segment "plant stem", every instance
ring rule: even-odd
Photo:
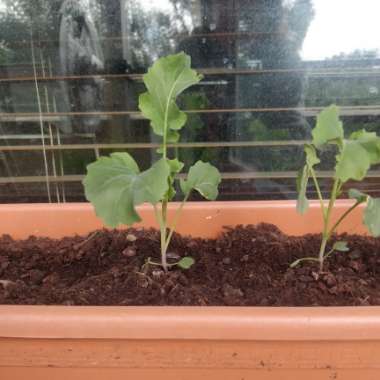
[[[330,197],[330,199],[327,211],[324,215],[324,227],[322,236],[322,240],[319,253],[319,259],[318,259],[320,266],[320,272],[324,271],[323,270],[324,260],[332,254],[333,250],[329,251],[327,254],[325,253],[328,240],[329,240],[338,227],[347,216],[357,207],[364,202],[358,201],[342,214],[335,224],[329,229],[331,215],[337,196],[341,189],[342,185],[338,179],[335,179],[332,191]]]
[[[322,272],[323,270],[325,256],[325,252],[328,239],[326,236],[323,236],[321,244],[318,258],[319,266],[319,271]]]
[[[163,142],[163,158],[166,159],[167,157],[167,143],[168,123],[168,119],[170,104],[172,100],[172,98],[176,83],[177,83],[178,79],[177,79],[171,89],[169,93],[168,98],[165,109],[164,120]]]
[[[364,202],[357,201],[356,203],[347,210],[344,213],[338,220],[331,229],[329,233],[329,238],[333,234],[342,221],[358,206]]]
[[[177,207],[176,213],[174,217],[173,222],[166,240],[165,252],[168,248],[172,237],[175,230],[177,226],[179,219],[180,216],[184,206],[187,201],[190,194],[191,193],[188,193],[183,200],[178,208]]]
[[[324,261],[325,257],[325,253],[327,242],[330,236],[329,225],[330,221],[331,213],[333,209],[337,195],[337,191],[339,184],[339,179],[335,179],[334,181],[333,188],[330,195],[330,198],[327,210],[324,219],[324,225],[321,244],[319,254],[319,269],[321,273],[323,270]]]
[[[168,202],[166,198],[163,200],[162,207],[162,214],[163,226],[161,234],[161,259],[163,268],[167,273],[168,269],[166,253],[167,230],[167,210]]]
[[[160,228],[160,235],[161,255],[161,264],[165,272],[169,271],[168,270],[166,252],[165,245],[166,247],[167,229],[166,216],[167,202],[163,201],[161,209],[161,214],[156,205],[154,205],[154,209],[156,220],[158,221]],[[164,211],[165,208],[165,213]]]
[[[326,210],[321,190],[317,179],[316,174],[313,168],[311,166],[309,169],[317,192],[318,198],[319,199],[323,215],[324,221],[326,218]]]
[[[161,256],[162,266],[166,273],[168,270],[167,255],[167,251],[175,226],[171,230],[168,237],[167,232],[167,210],[169,198],[167,194],[166,194],[162,202],[161,213],[161,217],[159,218],[161,221],[160,225],[161,237]],[[163,142],[162,147],[163,153],[163,157],[166,161],[167,157],[167,144],[168,124],[169,110],[173,95],[178,79],[177,79],[171,89],[169,93],[165,108],[164,121]],[[159,215],[159,210],[155,209],[156,215],[156,219]],[[171,185],[170,178],[168,178],[169,190]],[[183,206],[181,203],[180,210]]]

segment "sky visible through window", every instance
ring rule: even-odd
[[[315,14],[314,18],[310,26],[302,48],[301,54],[302,60],[322,60],[343,53],[351,53],[358,49],[365,51],[380,50],[380,43],[379,34],[380,0],[314,0],[313,3]],[[173,8],[169,0],[140,0],[140,4],[147,10],[157,9],[167,12],[171,12]],[[0,0],[0,11],[4,11],[6,8],[4,1]],[[292,0],[284,0],[284,4],[288,5],[292,5]]]
[[[380,47],[379,31],[380,4],[380,0],[313,0],[315,15],[305,39],[301,55],[303,60],[322,60],[343,53],[351,53],[357,49],[364,50],[378,50]]]
[[[314,0],[313,4],[315,12],[315,16],[310,26],[302,48],[301,56],[303,60],[322,60],[343,53],[351,53],[357,49],[364,50],[376,50],[380,49],[380,40],[378,36],[380,27],[379,21],[380,13],[380,0]],[[171,12],[172,6],[169,0],[140,0],[142,6],[146,9],[150,9],[154,8]],[[287,5],[291,5],[292,1],[287,1]]]

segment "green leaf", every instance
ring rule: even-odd
[[[177,263],[175,264],[179,267],[183,269],[188,269],[192,266],[194,265],[195,261],[192,257],[184,257]]]
[[[344,252],[348,252],[349,250],[348,243],[345,241],[337,241],[339,242],[335,242],[332,249],[335,251]]]
[[[368,132],[364,130],[357,131],[351,134],[350,140],[354,140],[359,142],[362,147],[366,150],[371,164],[376,164],[380,163],[380,138],[373,132]]]
[[[370,167],[370,160],[369,156],[367,152],[358,141],[345,140],[343,147],[339,155],[337,155],[336,176],[339,179],[344,183],[351,179],[355,180],[360,181],[365,177]]]
[[[320,163],[320,160],[317,155],[317,152],[314,146],[309,144],[306,144],[304,148],[304,150],[306,154],[306,162],[309,167],[310,168],[311,168]]]
[[[317,117],[317,122],[315,127],[312,132],[313,140],[313,144],[318,147],[327,143],[334,142],[340,142],[344,137],[344,133],[342,123],[339,118],[339,109],[336,105],[332,105],[328,107],[321,111]]]
[[[183,52],[178,54],[164,57],[157,60],[144,76],[143,79],[148,91],[139,97],[139,107],[144,116],[148,118],[155,133],[160,136],[166,136],[168,142],[176,142],[179,138],[177,131],[185,125],[187,118],[186,114],[180,110],[175,102],[176,97],[189,87],[199,82],[203,77],[197,74],[191,67],[191,58]]]
[[[348,195],[350,199],[354,199],[358,202],[366,202],[368,197],[367,195],[363,193],[356,189],[349,189],[348,194]]]
[[[109,157],[101,157],[95,162],[87,166],[87,174],[83,182],[85,189],[86,198],[94,205],[96,213],[104,221],[107,226],[114,227],[120,224],[125,224],[130,225],[141,220],[134,207],[147,201],[148,202],[154,204],[158,203],[168,190],[168,177],[170,173],[169,166],[166,161],[162,159],[157,162],[148,170],[140,173],[137,165],[133,158],[127,153],[114,153]]]
[[[364,211],[364,223],[374,237],[380,237],[380,198],[376,198],[368,197],[368,200],[367,205]]]
[[[211,164],[198,161],[190,169],[188,175],[187,180],[181,180],[180,183],[181,189],[186,196],[194,189],[198,191],[202,196],[209,200],[216,200],[218,193],[218,186],[221,181],[221,176],[218,170],[213,166]]]
[[[154,205],[161,201],[168,187],[168,178],[170,174],[170,168],[165,159],[161,159],[155,163],[147,170],[141,173],[136,179],[133,190],[135,194],[135,206],[146,202],[150,203]]]
[[[184,163],[183,163],[177,159],[167,159],[168,164],[170,168],[169,184],[169,188],[167,194],[167,199],[171,201],[174,197],[176,193],[174,186],[175,175],[180,172],[183,168],[184,167]]]
[[[301,215],[305,214],[308,210],[309,206],[309,202],[306,195],[307,190],[307,186],[310,175],[310,170],[316,165],[320,163],[315,147],[312,145],[306,144],[304,148],[306,155],[306,164],[302,170],[298,173],[297,182],[298,199],[297,200],[297,210]]]
[[[309,202],[306,195],[308,181],[309,179],[309,169],[307,165],[305,165],[303,169],[299,172],[297,179],[297,183],[298,195],[297,204],[296,208],[298,213],[302,215],[306,213],[308,211],[309,207]]]
[[[170,172],[173,174],[177,174],[177,173],[181,172],[185,164],[177,159],[168,159],[167,161],[170,168]]]

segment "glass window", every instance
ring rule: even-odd
[[[370,0],[36,0],[0,0],[0,202],[60,202],[85,200],[81,183],[87,165],[100,155],[126,150],[134,155],[143,168],[156,159],[157,140],[138,111],[138,95],[143,92],[142,75],[156,58],[182,50],[191,56],[193,66],[204,74],[204,80],[181,97],[181,105],[190,115],[180,142],[171,148],[171,154],[179,156],[188,166],[198,159],[209,160],[223,172],[220,199],[292,199],[296,197],[295,178],[303,160],[303,145],[310,137],[316,114],[323,107],[335,102],[339,107],[348,132],[364,128],[380,133],[380,61],[377,25],[380,3]],[[371,194],[379,192],[380,172],[376,167],[360,186]],[[333,160],[326,160],[332,164],[320,168],[319,175],[329,185]],[[325,151],[324,156],[333,158],[334,151]]]

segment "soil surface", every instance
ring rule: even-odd
[[[262,224],[255,226],[250,226],[228,229],[216,240],[192,239],[175,235],[170,248],[170,262],[176,262],[181,256],[191,256],[197,261],[188,271],[174,267],[166,275],[159,266],[144,265],[150,257],[152,261],[159,261],[159,233],[154,230],[109,231],[105,230],[96,231],[84,237],[69,237],[58,240],[32,237],[23,241],[16,241],[8,236],[0,237],[0,304],[52,304],[75,305],[182,305],[277,306],[380,305],[380,239],[353,235],[335,236],[330,245],[336,240],[346,240],[350,248],[349,252],[335,253],[326,260],[325,273],[318,273],[317,263],[306,262],[293,269],[288,266],[295,260],[307,256],[316,256],[321,239],[319,235],[307,235],[300,237],[292,237],[284,234],[273,225]]]

